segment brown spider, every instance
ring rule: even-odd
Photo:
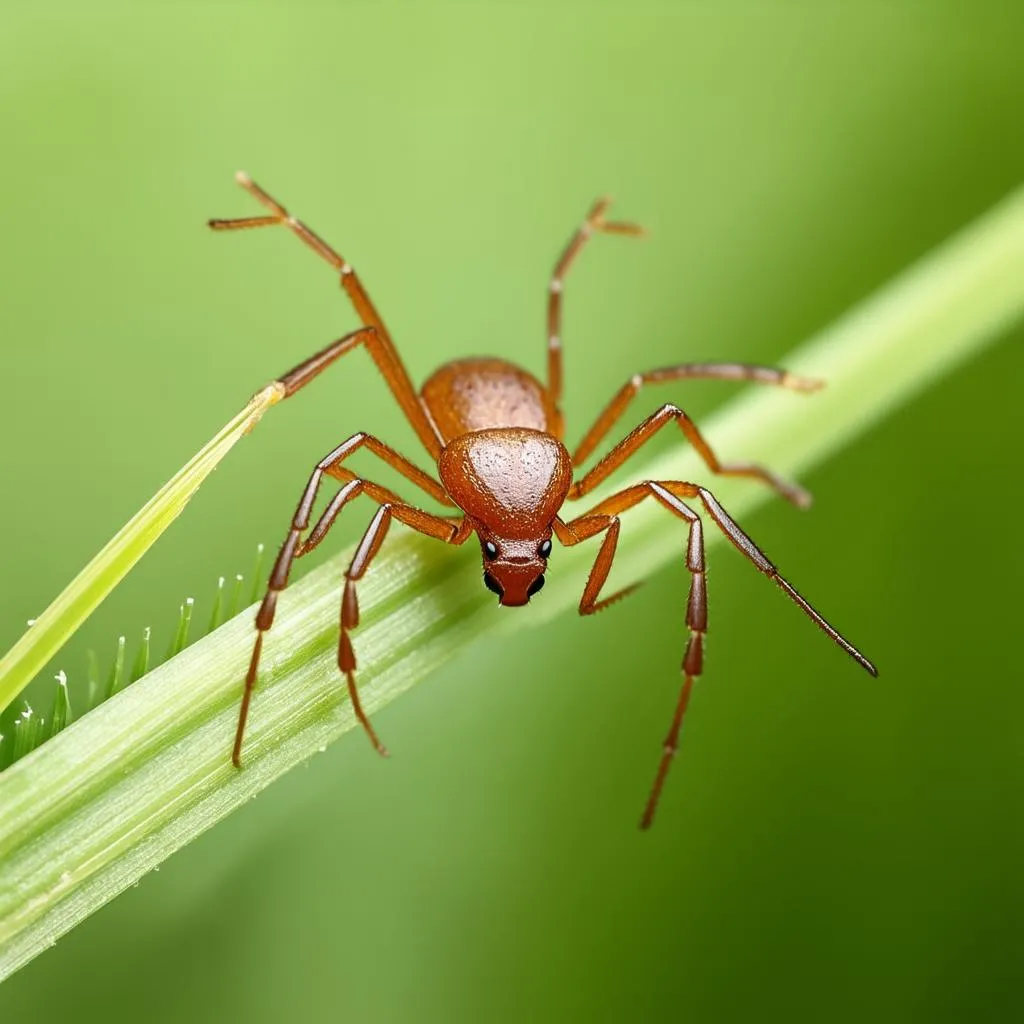
[[[293,561],[318,546],[347,502],[364,493],[379,505],[345,574],[338,659],[356,716],[379,753],[387,754],[361,706],[354,675],[357,664],[349,633],[360,621],[356,588],[379,550],[393,518],[438,541],[459,546],[475,532],[481,545],[485,584],[504,606],[522,606],[543,587],[553,534],[562,545],[574,545],[602,533],[604,538],[580,600],[579,614],[590,615],[632,592],[634,585],[600,599],[616,550],[622,513],[650,497],[689,525],[687,564],[691,579],[686,616],[689,638],[682,663],[684,682],[640,827],[650,827],[678,739],[694,681],[702,672],[707,610],[702,519],[683,499],[697,499],[715,524],[758,570],[771,578],[829,636],[873,676],[877,669],[793,588],[706,488],[692,482],[646,480],[608,497],[583,514],[565,521],[558,515],[564,503],[585,497],[666,425],[675,423],[714,474],[758,478],[798,507],[810,503],[807,492],[753,463],[721,463],[693,421],[677,405],[662,405],[574,482],[572,470],[585,462],[645,385],[683,379],[749,380],[810,393],[823,383],[775,368],[737,363],[688,363],[632,376],[609,402],[571,456],[563,442],[561,312],[564,275],[594,232],[637,236],[644,233],[638,225],[605,220],[609,199],[596,201],[556,265],[549,287],[547,319],[548,386],[516,365],[496,358],[471,358],[444,364],[416,392],[384,323],[352,267],[336,251],[243,173],[237,174],[239,184],[270,211],[269,215],[208,222],[216,230],[284,225],[335,269],[364,326],[339,339],[277,380],[283,398],[294,394],[344,354],[364,344],[404,413],[436,465],[439,482],[372,435],[356,433],[322,459],[313,470],[271,574],[265,597],[256,617],[257,634],[245,683],[232,759],[239,767],[244,731],[265,633],[271,628],[279,594],[285,589]],[[344,468],[345,459],[364,446],[439,503],[459,513],[441,517],[404,502],[397,494]],[[305,537],[318,491],[325,473],[344,484]]]

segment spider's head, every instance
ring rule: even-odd
[[[442,452],[438,462],[439,474],[449,495],[471,520],[481,543],[485,585],[497,595],[502,606],[522,606],[543,586],[554,522],[572,482],[571,460],[565,447],[552,435],[526,428],[491,428],[470,433],[452,440]]]
[[[539,540],[497,539],[478,530],[482,550],[485,587],[497,594],[500,605],[512,607],[525,605],[544,585],[548,557],[551,551],[550,530],[547,536]]]

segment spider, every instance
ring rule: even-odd
[[[757,479],[800,508],[810,504],[807,492],[757,464],[721,462],[692,419],[675,404],[662,404],[578,478],[576,474],[647,385],[696,378],[755,382],[809,393],[823,384],[773,367],[728,362],[686,363],[634,375],[614,394],[571,455],[563,441],[561,324],[564,278],[593,234],[641,236],[639,225],[605,219],[611,202],[605,197],[594,203],[554,267],[547,298],[547,384],[511,362],[495,358],[467,358],[441,365],[417,392],[382,319],[354,269],[339,253],[241,171],[236,181],[268,211],[267,215],[208,221],[215,231],[283,225],[333,268],[363,324],[277,379],[282,398],[295,394],[342,356],[364,345],[437,469],[437,480],[370,433],[355,433],[321,459],[313,469],[269,578],[267,591],[255,618],[256,636],[244,687],[231,761],[240,767],[243,738],[263,643],[294,561],[318,547],[348,502],[363,493],[378,505],[344,576],[337,661],[356,716],[379,754],[388,754],[360,704],[351,634],[359,621],[357,587],[378,553],[393,519],[444,544],[461,545],[476,533],[481,549],[484,584],[505,608],[523,606],[543,587],[553,538],[567,547],[601,535],[602,541],[579,603],[579,614],[592,615],[631,593],[637,583],[602,598],[619,539],[621,514],[650,498],[688,525],[686,565],[691,577],[686,613],[689,636],[682,662],[683,683],[641,824],[645,830],[652,824],[695,681],[702,674],[707,608],[702,517],[687,502],[695,499],[714,523],[752,564],[776,583],[818,627],[874,677],[877,668],[823,618],[787,580],[702,484],[675,480],[647,480],[620,490],[580,515],[562,519],[563,503],[584,498],[665,427],[677,427],[713,474]],[[346,459],[364,447],[453,514],[429,513],[345,466]],[[312,510],[325,475],[343,484],[310,530]]]

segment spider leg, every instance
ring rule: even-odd
[[[380,505],[363,536],[346,572],[341,608],[338,665],[344,675],[354,711],[374,747],[384,757],[389,753],[377,736],[361,705],[355,678],[357,662],[349,634],[359,623],[357,584],[364,576],[383,543],[393,518],[420,532],[453,545],[460,545],[472,534],[472,528],[467,518],[458,522],[433,516],[409,505],[387,501]],[[364,482],[365,492],[380,501],[373,488]]]
[[[379,539],[363,562],[357,564],[366,542],[365,536],[346,575],[342,614],[342,633],[339,649],[339,662],[346,677],[355,712],[375,745],[382,749],[361,708],[353,677],[355,662],[347,632],[358,623],[358,606],[352,581],[365,573],[369,560],[379,547],[392,516],[423,534],[450,543],[462,543],[471,532],[464,522],[434,515],[407,504],[388,489],[358,477],[339,465],[342,460],[364,445],[435,498],[441,486],[372,435],[356,434],[320,461],[311,475],[298,504],[286,539],[280,550],[269,578],[267,590],[256,616],[257,633],[245,681],[232,756],[233,763],[240,767],[242,744],[253,690],[256,682],[264,635],[272,626],[280,593],[286,588],[294,561],[315,549],[324,538],[345,505],[360,494],[366,494],[388,512]],[[345,484],[336,494],[304,540],[318,492],[325,474],[337,477]],[[354,577],[349,576],[360,564],[363,569]]]
[[[385,324],[352,266],[335,250],[306,225],[296,218],[244,173],[240,171],[235,180],[271,213],[265,216],[230,219],[212,219],[207,223],[213,230],[234,230],[279,225],[285,226],[313,251],[333,267],[364,326],[364,330],[347,335],[282,378],[283,384],[292,375],[295,385],[286,394],[293,393],[342,355],[360,343],[364,344],[411,425],[430,454],[436,459],[442,447],[440,435],[426,407],[415,390]]]
[[[362,432],[353,435],[335,449],[317,465],[317,470],[332,476],[344,483],[354,478],[354,474],[340,465],[363,446],[441,504],[453,507],[453,502],[440,483],[375,436]]]
[[[636,584],[599,601],[599,595],[612,565],[619,533],[619,515],[648,498],[654,498],[672,514],[686,521],[689,527],[686,562],[691,578],[686,614],[686,623],[690,634],[682,663],[683,683],[654,783],[641,822],[641,828],[648,829],[652,823],[668,771],[678,748],[679,736],[695,680],[702,674],[704,638],[707,630],[707,602],[702,519],[681,499],[698,498],[710,517],[737,549],[749,559],[759,571],[770,577],[831,639],[873,676],[877,676],[877,669],[795,590],[751,539],[725,511],[710,491],[693,483],[677,481],[644,481],[609,497],[581,516],[567,523],[557,519],[554,525],[556,535],[563,544],[573,545],[603,532],[605,536],[587,582],[579,610],[581,615],[596,612],[635,589]]]
[[[748,381],[777,386],[800,392],[812,392],[824,386],[824,381],[795,375],[783,369],[745,363],[688,363],[654,370],[632,376],[612,398],[582,439],[573,455],[573,466],[579,466],[589,458],[610,429],[620,418],[644,385],[688,379],[709,379],[731,381]]]
[[[663,755],[639,826],[645,830],[651,826],[669,769],[678,749],[680,732],[695,680],[701,675],[703,667],[703,645],[707,627],[707,601],[702,523],[700,517],[682,502],[669,495],[674,501],[669,510],[688,522],[689,528],[686,562],[691,578],[686,613],[686,621],[689,637],[681,665],[683,680],[674,715],[663,745]],[[565,525],[563,532],[581,537],[604,530],[604,538],[588,579],[579,607],[580,615],[593,614],[625,596],[637,587],[636,583],[600,601],[599,595],[606,581],[614,559],[621,522],[616,514],[589,514]],[[636,497],[629,495],[620,503],[623,509],[648,495],[644,494]]]
[[[560,405],[563,381],[561,330],[564,277],[586,243],[595,232],[637,236],[641,236],[646,232],[638,225],[625,222],[608,222],[604,217],[612,201],[605,196],[594,203],[581,226],[573,236],[558,261],[553,271],[548,290],[547,328],[548,332],[547,356],[548,362],[548,390],[555,407]]]
[[[717,475],[749,477],[762,481],[791,503],[802,508],[809,506],[811,495],[799,486],[785,480],[758,464],[742,462],[725,463],[721,462],[692,419],[680,408],[671,404],[665,404],[616,445],[573,485],[568,494],[568,500],[577,500],[591,491],[622,465],[666,425],[675,422],[711,471]]]

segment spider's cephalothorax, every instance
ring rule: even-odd
[[[449,495],[471,522],[481,542],[485,584],[496,593],[502,606],[522,606],[543,586],[554,522],[571,485],[572,471],[570,455],[560,441],[542,430],[523,427],[496,427],[457,436],[446,445],[438,462],[438,473]]]
[[[876,668],[809,605],[701,484],[685,481],[644,481],[612,494],[577,517],[561,519],[564,502],[582,499],[613,473],[662,428],[675,423],[714,474],[761,480],[797,506],[809,504],[807,492],[752,463],[722,463],[683,409],[663,404],[584,473],[574,477],[645,385],[689,379],[747,380],[802,391],[814,391],[822,384],[775,368],[736,363],[686,363],[634,375],[619,389],[571,454],[563,444],[561,312],[564,276],[587,240],[595,233],[640,235],[637,225],[605,220],[609,200],[597,201],[557,262],[549,287],[547,314],[547,385],[512,363],[497,359],[465,359],[441,366],[417,393],[384,324],[352,267],[328,244],[242,173],[237,181],[269,211],[267,215],[209,222],[217,230],[283,225],[335,269],[363,324],[277,380],[285,398],[297,391],[344,354],[364,344],[437,468],[438,481],[372,435],[357,432],[317,463],[297,507],[256,618],[257,635],[245,685],[232,759],[239,765],[245,726],[263,643],[294,560],[318,546],[347,502],[364,493],[378,506],[347,571],[343,593],[338,659],[356,715],[379,752],[386,754],[361,706],[355,680],[356,660],[349,634],[359,622],[357,587],[379,549],[393,519],[437,540],[458,546],[476,532],[481,546],[484,582],[504,606],[523,606],[544,584],[553,537],[567,546],[601,535],[601,543],[579,605],[580,614],[590,615],[631,591],[633,587],[600,598],[616,552],[621,513],[650,498],[688,525],[686,565],[692,579],[685,613],[689,637],[682,663],[683,683],[659,768],[641,823],[646,829],[652,822],[695,679],[702,673],[707,607],[702,519],[687,501],[694,500],[757,569],[770,577],[821,629],[874,676]],[[392,491],[356,474],[343,464],[359,448],[368,449],[453,514],[440,516],[408,503]],[[332,477],[342,485],[310,529],[312,511],[324,476]]]

